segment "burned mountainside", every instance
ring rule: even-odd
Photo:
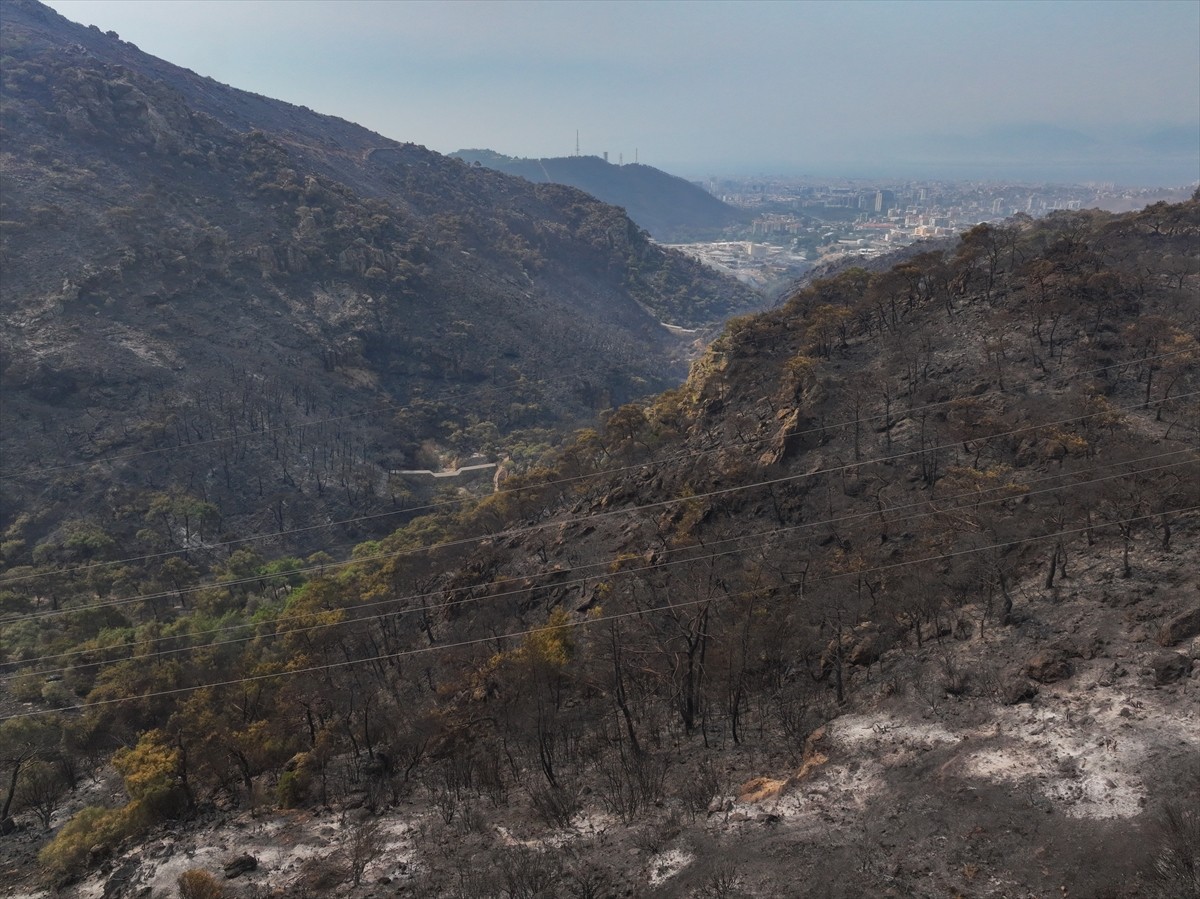
[[[169,895],[183,874],[231,895],[662,896],[1104,896],[1118,898],[1195,896],[1200,704],[1200,486],[1197,445],[1200,198],[1126,215],[1081,212],[968,231],[953,249],[923,252],[884,272],[849,270],[805,287],[775,311],[733,319],[679,388],[618,409],[482,501],[451,501],[342,561],[251,566],[244,556],[189,583],[147,579],[102,591],[108,564],[66,565],[51,559],[4,576],[8,718],[0,727],[21,830],[6,844],[13,883],[57,883],[68,896],[109,890]]]
[[[10,0],[2,17],[3,204],[0,255],[4,528],[19,527],[5,559],[22,564],[38,542],[100,532],[128,541],[139,526],[133,516],[156,501],[205,507],[203,528],[169,527],[168,545],[209,543],[251,532],[379,514],[413,503],[387,478],[390,469],[435,467],[446,458],[541,445],[550,430],[590,421],[602,409],[680,382],[691,347],[662,324],[704,329],[760,302],[744,288],[656,245],[620,211],[561,185],[533,185],[380,136],[344,121],[221,85],[142,53],[116,37],[71,23],[33,0]],[[309,552],[326,539],[362,537],[370,530],[340,529],[286,544]]]

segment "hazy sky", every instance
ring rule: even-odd
[[[486,147],[517,156],[570,155],[579,129],[582,152],[619,154],[689,176],[752,171],[863,174],[943,165],[947,176],[1007,176],[1007,167],[1127,183],[1182,184],[1200,176],[1200,3],[1195,0],[1017,0],[953,2],[751,2],[580,2],[518,2],[458,0],[49,0],[49,5],[73,20],[118,32],[143,50],[226,83],[359,122],[386,135],[444,151]]]

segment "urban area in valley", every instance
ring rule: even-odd
[[[871,259],[921,240],[950,238],[981,222],[995,222],[1022,215],[1037,218],[1054,211],[1098,208],[1114,212],[1134,210],[1159,200],[1178,201],[1188,194],[1184,189],[1176,193],[1106,184],[1063,185],[968,181],[912,181],[824,180],[813,178],[749,177],[745,178],[712,178],[695,183],[726,203],[748,211],[748,222],[738,239],[671,245],[707,264],[764,291],[781,288],[817,265],[839,261],[849,256]]]

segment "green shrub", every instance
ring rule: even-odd
[[[305,802],[312,785],[312,773],[309,765],[310,759],[307,753],[302,753],[294,758],[289,766],[290,771],[284,771],[280,776],[280,781],[275,788],[275,801],[284,808],[291,809],[297,808]]]
[[[53,708],[64,708],[74,705],[74,698],[68,689],[60,681],[53,681],[45,684],[42,688],[40,694],[42,701]]]
[[[12,695],[17,701],[26,703],[35,702],[41,699],[44,682],[43,677],[34,671],[17,676],[13,681],[10,688]]]
[[[169,745],[162,731],[152,730],[143,734],[134,748],[120,750],[113,757],[113,764],[124,777],[126,789],[138,809],[140,818],[147,825],[182,814],[186,807],[186,795],[179,776],[180,758],[179,750]]]
[[[92,806],[84,808],[69,821],[49,844],[42,849],[38,856],[39,862],[48,877],[54,881],[83,873],[91,863],[111,852],[113,848],[137,830],[138,804],[132,803],[120,809],[111,809]]]

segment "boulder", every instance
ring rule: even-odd
[[[1163,625],[1157,636],[1157,641],[1160,645],[1165,647],[1174,645],[1186,639],[1200,635],[1200,606],[1180,614],[1171,619]]]
[[[1113,685],[1119,679],[1127,676],[1128,672],[1126,668],[1116,662],[1114,662],[1102,672],[1097,681],[1100,686],[1109,687]]]
[[[1027,662],[1025,669],[1027,676],[1042,684],[1050,684],[1069,678],[1073,672],[1065,652],[1058,649],[1049,649],[1038,653]]]
[[[868,666],[879,660],[883,652],[883,641],[881,635],[875,631],[868,630],[856,636],[850,648],[846,658],[850,664],[860,666]]]
[[[1174,652],[1165,652],[1156,655],[1150,661],[1150,666],[1156,685],[1163,685],[1175,682],[1188,675],[1191,666],[1187,657],[1180,653]]]
[[[130,859],[121,864],[105,878],[104,887],[100,899],[141,899],[149,894],[149,887],[138,890],[133,890],[133,881],[138,872],[139,862],[135,859]]]
[[[227,879],[233,879],[243,874],[256,870],[258,866],[258,861],[254,856],[247,854],[243,854],[232,859],[223,866],[223,870],[224,874]]]
[[[1000,700],[1006,705],[1015,705],[1032,700],[1038,695],[1038,687],[1024,676],[1016,675],[1007,679],[1000,688],[999,695]]]
[[[97,864],[108,857],[111,853],[111,849],[107,844],[99,843],[90,847],[88,853],[88,863],[89,867]]]

